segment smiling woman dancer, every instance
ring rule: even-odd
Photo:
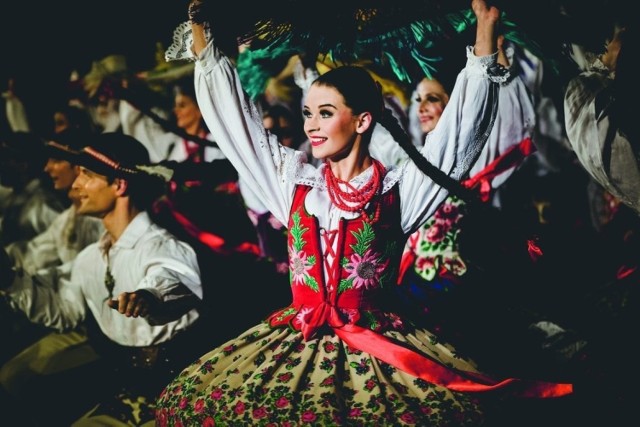
[[[157,425],[379,425],[480,425],[485,420],[486,398],[511,395],[540,397],[561,396],[572,392],[572,385],[510,379],[493,380],[426,330],[414,326],[400,314],[387,307],[386,288],[395,285],[399,260],[405,239],[423,223],[449,194],[411,162],[387,169],[369,155],[368,147],[374,126],[379,122],[395,135],[400,128],[390,111],[384,111],[380,88],[362,67],[342,66],[320,76],[309,89],[303,108],[305,131],[312,144],[312,155],[325,161],[318,169],[308,164],[304,154],[278,144],[277,137],[264,130],[260,114],[243,93],[235,68],[210,40],[207,23],[198,16],[198,3],[190,5],[190,22],[181,28],[193,32],[193,44],[178,50],[197,57],[195,79],[199,104],[219,146],[276,218],[287,225],[293,302],[246,332],[207,353],[184,370],[165,388],[157,402]],[[438,130],[443,143],[425,145],[421,153],[438,168],[457,180],[467,172],[483,143],[484,132],[477,132],[486,115],[493,114],[491,101],[495,89],[492,72],[505,72],[495,65],[497,9],[480,0],[471,2],[478,21],[475,49],[469,49],[468,61],[451,96],[466,98],[456,126]]]

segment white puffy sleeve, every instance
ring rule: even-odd
[[[472,177],[510,149],[532,135],[536,124],[536,112],[531,92],[527,87],[524,79],[519,73],[519,68],[516,64],[512,65],[510,78],[500,85],[496,118],[487,141],[479,155],[478,159],[471,168],[469,175]],[[493,178],[490,185],[495,189],[506,181],[516,168],[516,163]]]
[[[640,213],[640,167],[637,155],[630,140],[612,121],[611,112],[615,99],[611,91],[612,77],[601,68],[585,71],[570,81],[565,93],[564,103],[565,125],[568,139],[581,164],[592,177],[609,192],[636,211]]]
[[[33,275],[17,273],[11,286],[7,289],[5,294],[12,308],[23,312],[30,321],[61,331],[69,330],[80,324],[86,317],[87,307],[81,287],[74,284],[71,278],[71,273],[73,261],[58,266],[40,270]]]
[[[497,64],[497,53],[488,56],[478,57],[473,54],[473,47],[467,47],[467,64],[458,76],[448,104],[444,110],[437,127],[428,134],[421,152],[429,162],[454,179],[459,180],[467,176],[472,166],[478,159],[490,134],[496,119],[500,84],[508,80],[510,72]],[[422,173],[414,163],[410,161],[404,163],[401,180],[399,181],[403,230],[407,233],[412,233],[431,216],[448,195],[448,191],[434,182],[431,178]]]
[[[262,124],[262,117],[254,104],[242,89],[238,75],[230,60],[221,53],[211,41],[197,59],[195,70],[195,83],[198,102],[204,118],[213,136],[220,148],[236,169],[246,185],[264,205],[281,223],[286,224],[292,199],[294,187],[293,180],[284,178],[292,175],[306,161],[306,154],[280,145],[276,137],[265,130]]]

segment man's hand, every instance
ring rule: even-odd
[[[109,307],[128,317],[132,317],[136,318],[140,316],[144,317],[148,316],[159,303],[155,297],[149,292],[142,290],[132,292],[123,292],[115,299],[107,301]]]

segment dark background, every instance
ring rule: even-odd
[[[161,42],[165,47],[170,44],[173,30],[179,23],[187,19],[187,0],[30,0],[11,1],[0,4],[0,91],[6,91],[8,77],[15,77],[19,90],[30,113],[35,121],[39,122],[44,111],[64,94],[68,78],[74,69],[82,76],[90,70],[92,62],[111,54],[125,54],[129,70],[140,71],[154,68],[156,43]]]
[[[187,0],[5,0],[0,7],[0,91],[5,92],[9,76],[17,79],[18,91],[26,106],[32,127],[37,129],[49,119],[51,108],[65,95],[70,74],[74,69],[83,77],[91,68],[92,62],[111,54],[121,54],[127,58],[128,69],[133,72],[148,70],[155,66],[156,43],[161,42],[165,48],[170,45],[174,27],[187,19]],[[556,51],[563,40],[572,39],[577,42],[590,38],[602,47],[602,31],[609,29],[609,15],[624,4],[633,3],[626,0],[538,0],[530,3],[517,0],[495,0],[496,4],[510,15],[518,25],[545,46],[550,46],[549,51]],[[290,5],[294,0],[281,1],[271,0],[271,3],[227,2],[212,2],[218,27],[234,27],[235,22],[252,19],[257,13],[272,13],[278,7]],[[326,0],[319,3],[296,2],[305,12],[298,20],[329,34],[337,32],[332,26],[336,18],[332,15],[342,2],[355,0]],[[427,4],[430,0],[377,0],[368,0],[373,4],[393,4],[412,9],[418,4]],[[433,0],[433,4],[453,10],[469,7],[471,0],[449,0],[440,2]],[[560,16],[561,7],[569,12],[570,20]]]

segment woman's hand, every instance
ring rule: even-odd
[[[478,21],[478,22],[489,23],[495,25],[498,21],[500,17],[500,11],[494,6],[489,6],[485,0],[472,0],[471,6]]]
[[[494,6],[489,6],[485,0],[472,0],[471,6],[477,19],[477,26],[476,41],[474,47],[474,54],[477,56],[485,56],[493,54],[497,51],[497,25],[500,18],[500,11]]]
[[[197,58],[202,51],[206,46],[207,42],[204,29],[203,2],[200,0],[193,0],[189,5],[188,14],[192,29],[193,39],[192,51]]]

